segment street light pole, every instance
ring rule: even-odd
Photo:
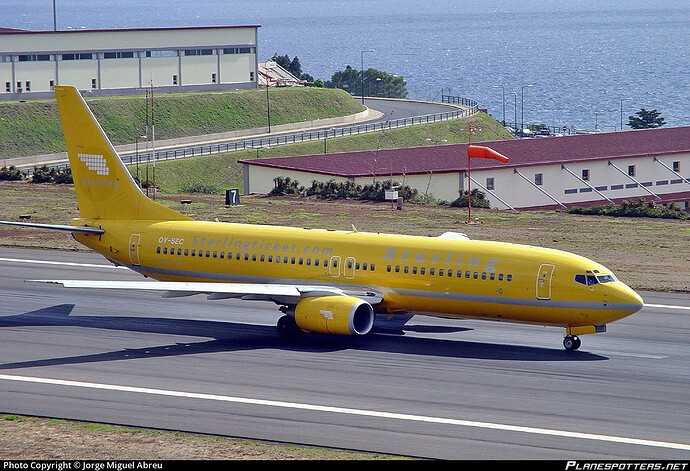
[[[364,104],[364,54],[367,53],[372,53],[375,51],[372,49],[368,50],[361,51],[361,72],[360,70],[361,76],[361,103]]]
[[[528,87],[532,87],[534,85],[531,84],[522,86],[521,93],[521,131],[520,129],[521,135],[524,131],[524,89]]]
[[[493,86],[494,89],[499,88],[503,89],[502,90],[502,95],[503,115],[503,126],[507,125],[506,124],[505,117],[505,109],[506,105],[505,100],[505,89],[503,85],[499,86]]]
[[[623,102],[626,101],[630,101],[633,99],[631,98],[625,98],[620,100],[620,116],[621,132],[623,129]]]
[[[514,99],[514,127],[517,128],[517,91],[513,91]]]

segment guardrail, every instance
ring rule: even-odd
[[[415,117],[401,118],[378,123],[360,124],[330,129],[298,132],[283,135],[271,136],[222,143],[199,145],[192,145],[174,149],[156,151],[141,151],[137,154],[128,153],[120,155],[125,164],[131,164],[154,161],[153,156],[155,152],[155,161],[160,161],[245,150],[256,150],[267,147],[315,141],[332,138],[356,135],[437,122],[459,119],[473,115],[478,111],[478,103],[472,100],[463,99],[468,104],[462,104],[465,108],[446,112],[429,114]]]

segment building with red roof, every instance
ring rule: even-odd
[[[244,160],[245,193],[269,193],[273,187],[275,177],[289,177],[308,187],[312,181],[352,181],[361,185],[388,179],[415,188],[421,194],[429,193],[439,200],[452,201],[458,197],[460,191],[475,187],[486,193],[492,207],[516,209],[521,208],[563,207],[575,205],[616,202],[628,199],[647,198],[662,202],[674,201],[687,203],[690,198],[690,180],[687,176],[690,165],[690,126],[600,133],[558,137],[522,139],[477,143],[490,148],[509,158],[507,163],[486,159],[467,159],[467,144],[447,145],[250,160]]]

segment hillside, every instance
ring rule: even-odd
[[[203,193],[220,192],[227,188],[243,188],[242,174],[238,173],[228,180],[224,180],[240,168],[237,160],[302,155],[315,155],[324,153],[324,146],[327,153],[352,152],[356,151],[437,145],[443,140],[448,144],[468,142],[468,124],[472,124],[472,142],[503,140],[513,138],[499,123],[484,112],[464,119],[380,131],[364,134],[328,139],[326,143],[321,140],[297,144],[274,146],[253,150],[249,150],[158,162],[156,172],[156,186],[165,192],[190,191],[191,188]],[[130,166],[130,172],[136,176],[136,166]],[[144,167],[139,167],[140,175],[143,179]],[[300,182],[307,185],[312,182]]]
[[[267,126],[267,100],[265,89],[221,92],[163,94],[154,96],[156,136],[159,140]],[[2,158],[60,152],[64,151],[64,141],[55,100],[39,100],[0,102],[0,152]],[[342,89],[300,88],[271,89],[269,97],[271,125],[276,125],[350,115],[362,111],[363,107]],[[144,90],[140,96],[86,98],[90,107],[114,145],[133,143],[138,135],[145,135],[147,106]]]

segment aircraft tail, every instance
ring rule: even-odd
[[[144,195],[122,162],[119,156],[77,89],[72,86],[55,86],[55,92],[76,193],[80,217],[91,219],[124,220],[189,220],[190,218],[151,200]]]

